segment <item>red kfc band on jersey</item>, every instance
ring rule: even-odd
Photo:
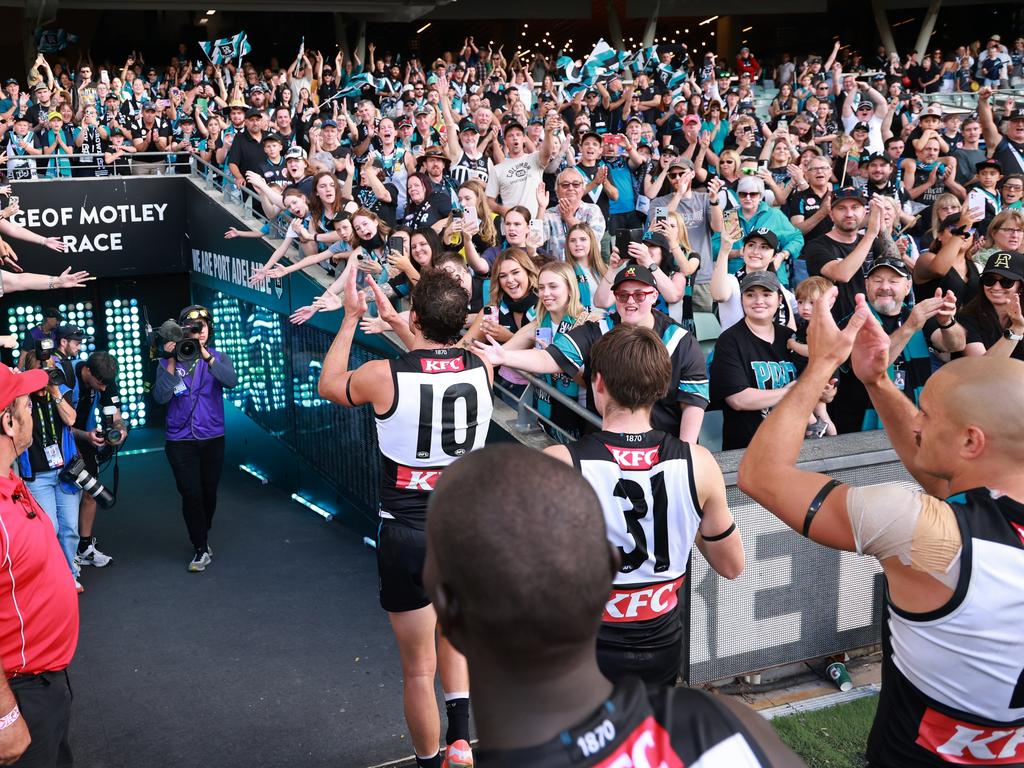
[[[605,444],[606,448],[612,455],[620,468],[630,470],[648,470],[659,463],[659,446],[631,449]]]
[[[613,589],[603,612],[603,621],[611,623],[637,622],[656,618],[669,612],[675,608],[678,602],[677,593],[684,577],[672,581],[636,589]]]
[[[916,743],[939,757],[944,762],[967,765],[1018,765],[1024,762],[1024,726],[991,727],[960,721],[929,708],[922,718]]]
[[[433,359],[421,358],[420,363],[423,373],[437,373],[460,372],[465,369],[463,359],[460,357],[450,359]]]
[[[652,716],[648,716],[641,724],[636,727],[611,755],[593,767],[595,768],[685,768],[684,763],[672,747],[669,733]]]
[[[405,490],[433,491],[443,471],[434,469],[419,469],[398,465],[396,471],[396,487]]]
[[[1011,524],[1016,531],[1022,542],[1024,545],[1024,526],[1016,523],[1011,522]]]

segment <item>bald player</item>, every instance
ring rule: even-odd
[[[809,363],[793,388],[762,424],[739,466],[739,487],[792,528],[825,546],[877,557],[884,571],[886,584],[881,698],[866,752],[871,768],[920,768],[953,764],[1024,766],[1024,504],[1024,362],[986,357],[959,359],[942,367],[929,379],[920,396],[920,411],[887,377],[889,338],[858,294],[855,313],[845,331],[838,330],[823,301],[817,303],[809,331]],[[830,375],[850,352],[854,371],[866,388],[897,454],[924,491],[912,491],[896,483],[854,488],[822,475],[795,468],[808,417]]]
[[[444,633],[467,660],[474,693],[472,705],[480,742],[475,754],[477,767],[542,768],[609,766],[699,766],[703,768],[746,768],[803,765],[797,756],[781,744],[768,724],[750,709],[727,698],[685,688],[665,688],[649,695],[639,678],[627,678],[613,686],[598,669],[595,646],[604,606],[619,566],[618,551],[607,542],[600,501],[575,468],[516,444],[497,444],[469,454],[448,467],[438,483],[429,504],[424,582]]]

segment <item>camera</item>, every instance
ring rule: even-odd
[[[37,341],[35,345],[35,355],[40,364],[41,369],[45,370],[48,375],[48,385],[67,385],[67,380],[63,369],[53,357],[54,343],[52,339],[44,338]]]
[[[99,433],[105,442],[112,445],[118,445],[123,442],[126,434],[123,424],[116,420],[116,414],[118,409],[116,405],[109,405],[102,408],[98,430]]]
[[[60,473],[59,478],[64,482],[72,483],[85,492],[89,493],[96,501],[99,507],[107,510],[115,504],[115,497],[97,478],[88,471],[84,461],[80,455],[76,455],[64,468]]]
[[[151,347],[153,352],[153,356],[165,359],[174,358],[181,362],[191,362],[200,356],[200,350],[198,340],[186,337],[186,333],[199,334],[202,329],[202,323],[194,321],[183,327],[173,320],[168,319],[152,335]],[[164,348],[168,342],[173,343],[175,348],[169,352]]]

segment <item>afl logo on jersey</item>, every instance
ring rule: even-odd
[[[420,359],[421,368],[424,373],[435,373],[460,372],[464,370],[464,362],[462,357],[448,360],[424,359]]]
[[[630,470],[649,470],[659,462],[659,446],[647,448],[630,449],[604,444],[620,468]]]

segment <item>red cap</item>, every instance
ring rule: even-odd
[[[691,114],[684,117],[682,122],[685,124],[694,122],[699,124],[701,122],[700,118],[696,115]]]
[[[0,410],[5,409],[19,397],[39,390],[45,387],[48,381],[48,375],[46,371],[39,369],[24,372],[20,372],[5,365],[0,365]]]

